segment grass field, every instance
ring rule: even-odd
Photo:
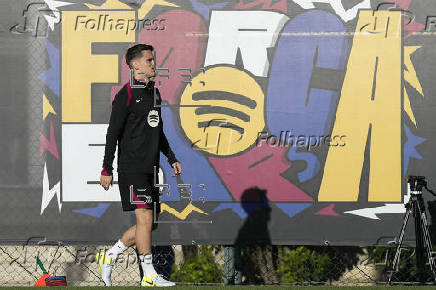
[[[386,286],[317,286],[250,286],[199,286],[183,285],[179,285],[174,287],[166,288],[164,289],[191,290],[253,290],[257,289],[270,290],[282,290],[286,289],[295,290],[308,290],[309,288],[315,290],[320,290],[327,289],[331,290],[336,289],[345,290],[349,289],[370,290],[380,290],[390,288]],[[390,286],[397,290],[405,290],[409,289],[420,290],[432,290],[436,289],[435,286]],[[88,290],[103,289],[107,289],[106,287],[102,287],[98,286],[92,287],[87,286],[79,287],[80,286],[75,287],[71,286],[72,287],[56,287],[56,289],[73,289]],[[130,287],[114,286],[109,289],[115,290],[130,289],[128,290],[137,289],[143,289],[143,287]],[[1,290],[12,289],[29,289],[29,287],[0,287]]]

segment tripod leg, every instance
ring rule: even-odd
[[[423,229],[421,219],[422,214],[421,211],[422,205],[420,204],[421,200],[418,198],[417,202],[414,203],[413,212],[414,219],[415,223],[415,231],[416,247],[416,251],[417,277],[421,283],[425,283],[425,276],[424,278],[425,265],[424,250]]]
[[[421,225],[423,231],[424,243],[427,253],[428,260],[431,272],[432,272],[433,278],[436,284],[436,266],[435,261],[433,255],[432,244],[429,231],[428,229],[428,225],[425,213],[425,211],[421,211],[421,207],[420,209]]]
[[[412,202],[412,198],[406,206],[406,212],[403,220],[403,224],[400,232],[397,246],[394,258],[392,265],[392,269],[388,274],[388,276],[387,285],[391,285],[392,281],[392,277],[394,272],[398,265],[400,256],[401,248],[405,232],[405,231],[408,221],[410,215],[411,209],[410,203]]]

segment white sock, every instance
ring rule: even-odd
[[[116,260],[120,254],[121,254],[128,248],[120,241],[122,240],[118,240],[118,241],[107,253],[107,257],[112,258],[110,259]]]
[[[139,256],[141,263],[142,268],[146,277],[153,275],[156,272],[153,266],[152,261],[152,254],[147,254],[149,255],[141,255]]]

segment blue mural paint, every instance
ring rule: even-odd
[[[239,202],[237,203],[222,203],[217,206],[212,212],[216,212],[221,211],[226,209],[230,209],[237,214],[238,214],[241,219],[245,219],[247,216],[256,211],[260,209],[264,208],[268,206],[268,202],[249,202],[241,203],[243,202]]]
[[[227,5],[227,2],[211,4],[203,4],[202,2],[195,0],[191,0],[190,2],[192,3],[193,9],[201,15],[202,15],[204,19],[209,19],[210,10],[220,10]]]
[[[238,214],[241,219],[245,219],[249,215],[254,212],[267,206],[271,206],[267,203],[263,202],[259,202],[255,203],[222,203],[215,208],[212,212],[216,212],[221,211],[226,209],[230,209],[237,214]],[[312,205],[312,203],[270,203],[274,204],[290,217],[294,216]]]
[[[344,70],[346,63],[345,55],[348,51],[348,45],[346,37],[339,34],[347,30],[337,16],[327,12],[318,10],[314,10],[301,14],[292,19],[285,27],[279,40],[272,64],[269,80],[266,107],[266,116],[268,127],[275,136],[280,137],[281,132],[291,131],[289,135],[297,136],[301,135],[306,137],[304,144],[299,143],[298,146],[308,146],[308,136],[326,136],[331,130],[339,92],[322,89],[311,89],[310,84],[314,66],[327,69]],[[295,154],[295,150],[289,150],[288,154],[289,160],[305,160],[309,166],[299,176],[302,182],[313,178],[319,170],[319,163],[316,156],[312,153],[300,154]],[[334,37],[330,34],[321,35],[320,33],[335,32]],[[297,146],[295,141],[292,146]]]
[[[92,216],[99,218],[101,218],[108,208],[109,208],[110,204],[111,203],[99,203],[97,207],[92,208],[76,209],[72,211],[74,212],[84,214]]]
[[[297,148],[298,147],[291,147],[290,150],[291,152],[288,153],[288,157],[289,157],[291,161],[300,160],[304,160],[307,162],[307,166],[305,170],[298,172],[298,177],[300,182],[304,182],[311,179],[312,178],[317,174],[320,169],[320,164],[318,159],[317,156],[311,153],[301,152],[296,152]]]
[[[406,136],[407,140],[404,146],[404,159],[403,170],[403,174],[406,175],[409,163],[411,158],[422,159],[422,157],[418,152],[416,149],[416,145],[417,146],[425,141],[426,141],[426,139],[418,136],[415,136],[408,127],[404,124],[404,128],[406,133]]]
[[[301,212],[312,205],[312,203],[275,203],[275,205],[288,215],[290,217],[292,217]]]
[[[49,87],[58,98],[60,97],[60,54],[58,49],[49,41],[45,38],[47,52],[50,62],[50,69],[42,73],[38,76],[45,84],[48,88]]]
[[[165,134],[171,147],[182,166],[182,172],[181,177],[184,184],[192,184],[192,201],[202,201],[203,197],[207,201],[231,201],[233,199],[216,174],[201,151],[193,150],[187,141],[176,121],[170,107],[162,107],[161,112],[164,125]],[[177,201],[181,200],[177,185],[177,178],[170,176],[174,173],[174,169],[166,162],[167,158],[161,152],[161,161],[160,163],[163,168],[166,178],[166,183],[170,185],[170,195],[163,194],[162,201]],[[206,189],[201,188],[200,184],[204,184]],[[167,102],[162,102],[162,104],[167,104]]]

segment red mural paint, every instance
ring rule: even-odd
[[[236,201],[240,201],[244,190],[256,186],[267,191],[266,194],[270,201],[298,201],[313,202],[312,198],[282,176],[280,174],[289,168],[291,164],[286,157],[286,147],[259,146],[255,146],[250,151],[234,157],[225,158],[209,157],[209,162],[213,165],[228,189]]]
[[[269,10],[276,10],[285,13],[286,15],[288,11],[287,6],[287,2],[286,0],[282,0],[275,3],[275,4],[271,5],[273,1],[271,0],[259,0],[248,3],[244,3],[244,2],[245,1],[241,0],[233,7],[236,9],[251,9],[257,6],[262,5],[262,9]]]
[[[155,61],[157,69],[167,68],[170,72],[163,70],[158,71],[159,76],[154,78],[156,85],[160,92],[163,100],[168,102],[171,106],[179,103],[179,98],[184,87],[190,84],[182,81],[189,80],[189,77],[181,75],[189,75],[189,70],[179,70],[185,68],[191,69],[191,74],[195,75],[200,69],[204,59],[205,49],[207,41],[207,28],[202,17],[192,12],[178,9],[174,9],[156,16],[163,21],[159,24],[159,30],[152,30],[142,29],[139,33],[137,43],[151,44],[154,48],[156,57]],[[125,62],[125,57],[123,56],[121,72],[121,86],[113,86],[111,92],[111,102],[115,95],[130,78],[130,71]]]

